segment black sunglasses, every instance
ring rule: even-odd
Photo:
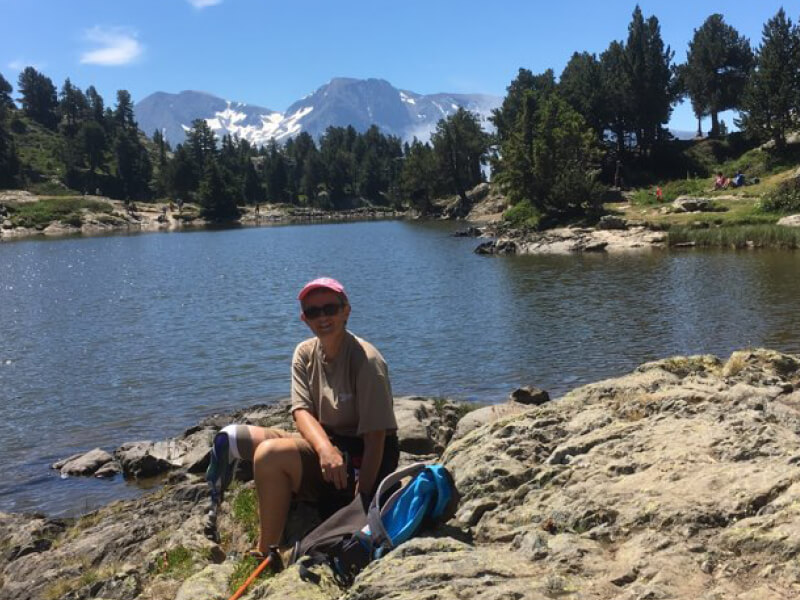
[[[343,305],[339,303],[329,303],[321,306],[311,306],[303,309],[303,314],[307,319],[312,320],[317,318],[324,314],[326,316],[333,316],[338,314]]]

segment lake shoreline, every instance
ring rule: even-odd
[[[788,600],[800,592],[800,572],[797,568],[800,486],[800,357],[762,348],[734,351],[727,359],[709,355],[675,356],[642,364],[627,374],[581,386],[552,401],[536,389],[516,390],[504,404],[467,411],[447,399],[418,397],[396,398],[403,461],[441,461],[452,473],[462,498],[455,518],[435,531],[426,531],[366,568],[348,591],[338,588],[326,566],[313,567],[321,579],[314,584],[301,580],[296,566],[256,582],[245,598],[306,597],[320,599],[384,597],[401,588],[409,599],[461,597],[476,586],[491,586],[497,597],[588,595],[603,600],[619,597],[621,587],[632,597],[754,597]],[[135,500],[113,502],[78,519],[55,519],[40,515],[0,513],[0,571],[4,584],[2,600],[104,597],[131,600],[195,597],[200,589],[208,597],[225,598],[256,565],[245,553],[253,543],[255,510],[253,484],[243,470],[227,495],[216,522],[223,539],[215,542],[203,533],[208,494],[200,463],[173,468],[163,488]],[[267,426],[286,426],[290,418],[285,406],[257,407],[207,418],[183,435],[205,437],[234,420]],[[290,520],[291,535],[300,535],[316,517],[299,504]],[[206,443],[187,454],[199,457]]]
[[[0,210],[0,242],[29,239],[70,237],[152,232],[168,232],[233,227],[254,227],[291,224],[405,219],[409,216],[408,212],[376,207],[365,207],[348,210],[330,211],[266,204],[257,207],[251,206],[240,207],[241,214],[239,218],[221,222],[212,222],[200,216],[200,207],[189,203],[179,209],[173,202],[137,203],[128,203],[101,196],[84,196],[69,199],[78,201],[78,209],[62,218],[45,218],[33,226],[16,225],[20,220],[18,213],[32,210],[35,205],[43,200],[58,202],[58,197],[41,197],[22,191],[2,191],[0,195],[0,205],[5,211]]]

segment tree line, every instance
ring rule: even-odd
[[[363,199],[375,204],[409,206],[428,213],[436,197],[456,194],[464,201],[468,190],[484,179],[484,165],[490,162],[493,177],[515,206],[510,213],[522,224],[539,225],[596,215],[607,184],[618,184],[622,173],[655,172],[668,156],[671,138],[666,126],[675,103],[688,98],[698,120],[711,116],[710,137],[726,133],[718,114],[732,108],[739,112],[738,126],[753,142],[772,140],[778,152],[785,148],[787,135],[798,127],[800,116],[800,31],[782,9],[763,26],[762,40],[756,49],[719,14],[712,14],[692,35],[685,64],[675,64],[673,50],[663,41],[657,16],[645,16],[637,5],[632,15],[625,40],[612,40],[602,53],[575,52],[557,79],[552,68],[538,74],[522,67],[508,87],[501,106],[492,113],[493,135],[484,133],[478,116],[462,109],[439,122],[429,141],[404,142],[373,127],[361,133],[350,127],[331,127],[316,141],[305,132],[280,144],[274,141],[261,147],[227,135],[218,139],[205,120],[194,121],[184,141],[173,148],[158,130],[149,139],[136,125],[130,93],[118,90],[115,107],[108,107],[92,85],[84,92],[67,79],[59,92],[48,78],[29,66],[18,76],[19,109],[11,97],[12,87],[0,74],[0,186],[24,185],[33,175],[15,151],[15,137],[32,123],[58,134],[62,179],[71,188],[126,199],[172,198],[198,202],[208,217],[222,220],[237,215],[237,205],[270,201],[323,209],[344,209]]]
[[[476,116],[462,109],[438,125],[429,144],[415,140],[405,143],[373,126],[361,133],[350,127],[329,127],[317,142],[305,132],[280,144],[274,141],[260,147],[226,134],[219,140],[204,118],[193,121],[184,141],[173,148],[158,129],[149,139],[138,128],[129,91],[118,90],[115,107],[106,107],[103,98],[92,85],[84,92],[67,79],[59,91],[48,77],[29,66],[18,76],[19,109],[11,97],[12,87],[0,73],[0,187],[12,187],[32,183],[41,175],[21,162],[15,150],[14,135],[23,136],[36,126],[50,132],[57,139],[55,159],[62,182],[73,190],[131,200],[170,198],[199,204],[207,218],[222,220],[238,216],[237,206],[268,201],[328,210],[349,209],[363,199],[378,205],[401,206],[404,201],[425,212],[435,197],[450,194],[466,195],[466,191],[481,181],[489,139]]]
[[[711,116],[710,138],[727,133],[718,113],[732,109],[739,111],[736,123],[753,144],[772,140],[778,152],[785,150],[787,134],[800,128],[800,30],[782,9],[764,24],[761,42],[754,51],[749,42],[719,14],[711,14],[694,33],[687,50],[687,62],[676,65],[672,49],[663,41],[657,16],[645,16],[637,5],[629,22],[627,40],[613,40],[599,56],[585,52],[575,52],[557,79],[552,69],[536,75],[523,67],[509,86],[501,107],[491,116],[496,129],[493,174],[515,205],[511,213],[517,222],[532,225],[589,216],[599,210],[605,184],[620,184],[621,172],[656,173],[674,158],[675,147],[666,126],[675,103],[688,98],[698,121],[698,136],[702,117]]]

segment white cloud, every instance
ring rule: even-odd
[[[216,5],[222,3],[223,0],[186,0],[197,9],[201,9]]]
[[[128,64],[140,56],[144,48],[136,38],[136,33],[122,28],[105,28],[97,26],[86,31],[85,39],[100,46],[96,49],[86,52],[80,58],[81,64],[93,64],[107,66],[116,66]]]
[[[8,68],[9,68],[15,71],[20,71],[20,72],[29,66],[32,67],[38,71],[41,71],[45,65],[44,63],[39,63],[22,59],[18,59],[8,63]]]

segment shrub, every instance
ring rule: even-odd
[[[540,213],[532,206],[528,200],[523,200],[506,210],[503,216],[504,220],[516,227],[531,229],[538,229],[541,218]]]
[[[795,213],[800,212],[800,179],[793,178],[782,183],[776,188],[764,196],[760,203],[761,210],[765,212],[778,213]]]

